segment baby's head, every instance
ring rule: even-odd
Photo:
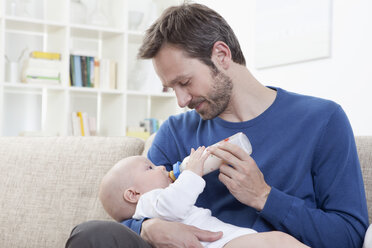
[[[105,210],[111,217],[117,221],[122,221],[131,218],[134,214],[137,203],[141,195],[154,189],[167,187],[172,181],[169,177],[169,175],[164,166],[156,166],[144,156],[132,156],[121,160],[112,167],[103,178],[100,187],[99,197]]]

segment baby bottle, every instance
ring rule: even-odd
[[[248,138],[244,133],[240,132],[239,132],[223,140],[225,141],[237,145],[243,149],[244,151],[250,155],[252,152],[252,147],[250,142]],[[204,164],[203,175],[207,174],[218,169],[222,163],[223,161],[217,157],[211,154],[206,160]],[[189,158],[189,156],[186,156],[182,162],[176,162],[173,166],[173,170],[169,172],[169,177],[174,181],[176,180],[182,171],[186,168]],[[212,146],[216,146],[219,142],[217,143],[212,145]]]

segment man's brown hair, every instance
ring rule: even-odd
[[[241,50],[238,40],[233,31],[223,17],[213,10],[201,4],[194,4],[184,3],[184,4],[167,8],[163,13],[151,26],[146,32],[143,43],[139,50],[138,58],[145,59],[149,59],[155,57],[163,44],[171,44],[176,46],[183,50],[186,54],[192,58],[197,58],[210,67],[214,68],[214,64],[211,60],[213,45],[218,41],[223,41],[229,46],[232,56],[233,61],[240,64],[245,65],[245,59]]]

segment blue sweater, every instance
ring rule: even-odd
[[[311,247],[333,247],[342,248],[361,247],[368,224],[368,214],[362,176],[352,129],[346,116],[341,107],[334,102],[288,92],[276,87],[277,96],[273,104],[259,116],[246,122],[228,122],[218,117],[211,120],[202,120],[194,110],[175,116],[171,116],[160,128],[148,153],[148,157],[154,164],[165,165],[171,171],[171,165],[189,155],[191,149],[203,145],[208,146],[240,131],[244,132],[250,140],[253,148],[252,157],[264,175],[265,180],[272,188],[263,210],[259,212],[237,201],[218,179],[218,170],[205,176],[206,184],[205,191],[199,196],[196,206],[210,209],[213,215],[225,222],[239,226],[253,228],[259,232],[274,230],[279,230],[290,234]],[[129,220],[124,223],[139,234],[142,221]]]

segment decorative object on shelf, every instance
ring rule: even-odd
[[[148,0],[142,0],[140,1],[129,1],[128,22],[128,26],[129,30],[139,31],[143,31],[149,27],[155,20],[158,16],[158,8],[157,4],[161,4],[160,1]]]
[[[142,121],[140,121],[139,126],[128,126],[126,135],[128,136],[140,138],[146,140],[151,134],[156,133],[163,122],[163,121],[156,118],[147,118]]]
[[[36,12],[38,12],[37,9],[35,1],[38,1],[36,0],[11,0],[9,3],[9,8],[8,10],[10,15],[14,16],[27,17],[35,18],[38,17]]]
[[[104,26],[108,26],[109,24],[108,18],[104,13],[103,11],[104,7],[102,3],[102,0],[96,0],[95,7],[91,14],[90,15],[89,23],[93,25]]]
[[[9,14],[13,16],[17,15],[17,0],[11,0],[9,4],[9,9],[10,7]]]
[[[85,5],[80,1],[82,0],[71,0],[70,5],[70,19],[71,23],[80,24],[86,24],[87,16],[87,9]]]
[[[135,65],[132,69],[129,74],[128,83],[128,89],[138,91],[152,93],[159,93],[163,92],[163,87],[161,82],[156,73],[150,60],[136,60]]]
[[[6,81],[12,83],[20,82],[19,65],[17,62],[12,62],[10,61],[6,63]]]
[[[28,49],[27,47],[25,48],[24,48],[17,59],[18,60],[12,61],[7,57],[7,55],[4,56],[6,61],[6,76],[5,78],[7,82],[8,82],[14,83],[22,81],[20,79],[20,73],[19,71],[20,63],[24,55]]]
[[[138,30],[139,27],[142,22],[144,15],[144,13],[139,11],[136,11],[132,10],[134,11],[129,11],[129,30]]]

